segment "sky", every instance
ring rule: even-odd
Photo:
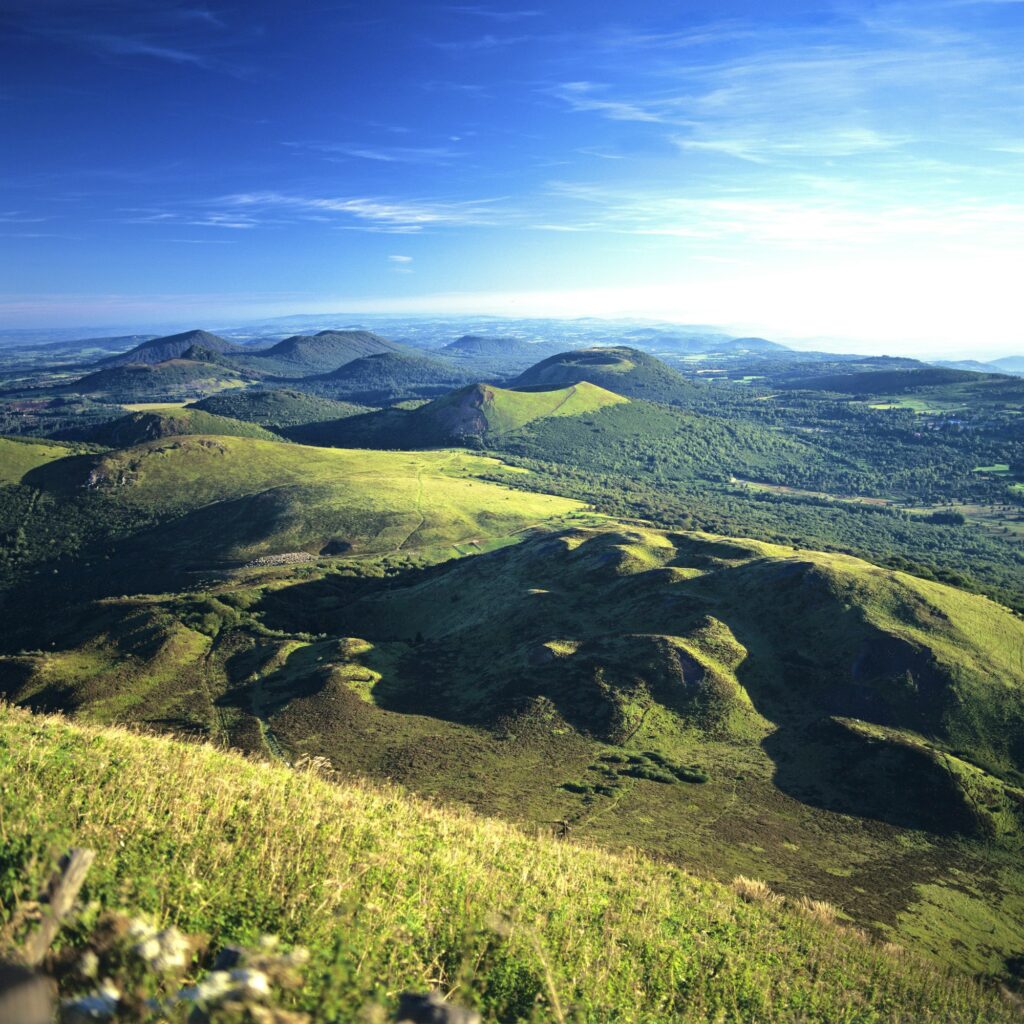
[[[263,0],[4,0],[0,19],[0,327],[223,321],[325,311],[568,316],[632,316],[710,324],[780,339],[847,340],[869,350],[987,357],[1024,350],[1024,0],[894,0],[887,2],[584,0],[490,2]]]

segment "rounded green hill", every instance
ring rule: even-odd
[[[415,411],[412,415],[417,428],[424,427],[453,438],[471,435],[499,434],[514,430],[532,421],[543,418],[580,415],[627,402],[626,398],[586,381],[560,388],[525,390],[513,390],[486,384],[475,384],[447,395]]]
[[[611,346],[572,350],[545,359],[521,374],[510,385],[516,388],[539,387],[562,387],[586,381],[626,397],[665,402],[683,401],[694,393],[696,386],[662,361],[642,351],[624,346]]]

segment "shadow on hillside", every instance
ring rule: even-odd
[[[845,605],[824,589],[830,581],[813,562],[737,562],[750,551],[723,542],[680,551],[673,563],[683,567],[700,560],[708,575],[662,588],[641,575],[601,581],[600,600],[635,608],[642,631],[625,618],[604,636],[591,635],[570,660],[546,657],[545,642],[575,635],[587,597],[578,578],[563,596],[549,595],[528,613],[523,604],[506,606],[515,623],[493,638],[495,656],[517,659],[527,652],[524,666],[479,676],[472,667],[481,663],[460,646],[470,642],[458,634],[415,643],[397,670],[401,684],[374,691],[380,707],[498,729],[545,698],[578,733],[617,743],[616,699],[643,676],[648,695],[666,709],[680,713],[678,685],[667,676],[658,682],[655,645],[643,646],[645,634],[687,635],[709,614],[726,623],[748,654],[735,673],[758,713],[776,727],[760,744],[774,766],[774,782],[783,793],[813,807],[944,834],[976,831],[977,824],[956,784],[925,751],[848,730],[834,719],[846,717],[929,733],[941,713],[943,682],[920,653],[867,627],[857,605]],[[271,628],[358,636],[370,641],[413,641],[408,627],[378,598],[458,572],[507,584],[506,562],[519,556],[514,548],[472,558],[471,564],[404,571],[386,580],[346,580],[330,577],[268,593],[259,608]],[[616,556],[612,537],[584,545],[550,570],[554,579],[571,568],[602,580]],[[465,577],[452,576],[448,587],[420,595],[418,600],[454,600]],[[898,676],[913,669],[916,681],[912,699],[901,695]],[[786,608],[807,607],[807,622],[785,621]]]
[[[640,655],[654,659],[658,650],[635,637],[686,636],[710,615],[727,625],[747,655],[734,673],[759,714],[776,727],[760,744],[772,764],[778,790],[810,806],[943,834],[974,831],[976,826],[954,781],[920,750],[850,731],[833,718],[848,717],[927,732],[928,715],[941,713],[941,680],[867,627],[857,606],[839,601],[814,563],[797,560],[740,562],[748,550],[727,543],[678,546],[670,568],[703,567],[706,575],[670,582],[656,572],[615,576],[617,535],[607,534],[569,550],[545,538],[454,562],[399,570],[380,579],[330,575],[268,590],[251,610],[269,630],[402,643],[388,679],[371,693],[378,708],[500,730],[546,700],[575,731],[602,741],[627,742],[616,719],[619,697],[632,689],[672,712],[687,684],[685,674],[655,683]],[[188,576],[192,557],[210,559],[282,522],[289,493],[284,489],[213,506],[139,533],[121,545],[115,558],[92,567],[40,575],[7,595],[3,649],[64,649],[84,643],[96,614],[86,604],[104,596],[183,589],[216,575]],[[265,718],[293,700],[315,695],[329,682],[329,670],[345,660],[302,648],[253,686],[244,681],[258,673],[251,652],[233,653],[224,663],[231,690],[217,702]],[[474,615],[474,594],[514,586],[535,588],[528,599],[508,589],[477,635],[439,632],[425,639],[401,617],[403,602],[386,599],[423,586],[417,601],[438,602],[436,612],[451,621]],[[890,683],[902,667],[913,668],[922,685],[910,699],[890,700]],[[555,639],[580,637],[579,658],[548,657],[545,646]],[[38,694],[43,710],[75,698],[56,689]],[[372,715],[374,706],[351,693],[353,713]]]
[[[86,483],[90,473],[97,463],[97,455],[71,455],[36,467],[24,475],[21,481],[22,485],[49,493],[67,496],[80,490]]]
[[[6,627],[0,637],[0,651],[10,652],[30,648],[61,649],[82,641],[69,625],[85,614],[90,603],[112,597],[194,590],[220,578],[224,570],[239,566],[238,549],[259,544],[263,539],[293,525],[294,488],[283,487],[214,504],[160,522],[140,524],[136,530],[123,538],[95,538],[74,557],[49,560],[35,564],[0,599]]]
[[[821,635],[805,635],[803,628],[786,630],[768,609],[761,619],[738,615],[728,617],[734,635],[749,653],[735,673],[759,713],[777,727],[760,744],[774,766],[773,781],[782,792],[806,804],[826,810],[945,835],[976,832],[977,824],[965,797],[950,776],[927,753],[879,737],[867,737],[840,724],[843,717],[928,733],[940,727],[944,682],[924,657],[897,639],[867,632],[860,609],[837,603],[827,611],[827,627]],[[808,621],[824,607],[819,571],[811,563],[796,562],[772,566],[770,580],[763,578],[764,563],[754,562],[729,570],[730,589],[742,601],[765,589],[780,607],[804,605]],[[913,668],[917,685],[911,700],[899,690],[898,679]],[[839,636],[855,638],[853,657],[827,646]]]

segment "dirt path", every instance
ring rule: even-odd
[[[402,542],[395,550],[396,552],[403,550],[415,534],[424,526],[426,519],[422,507],[424,485],[422,476],[423,472],[422,467],[417,467],[416,477],[417,481],[416,497],[414,501],[414,509],[419,518],[419,522],[409,533]]]
[[[419,522],[407,535],[401,543],[391,553],[396,553],[405,549],[414,536],[422,529],[426,522],[426,517],[423,511],[424,484],[423,479],[423,466],[417,466],[416,477],[417,482],[416,495],[413,505],[414,511],[419,517]],[[460,452],[453,452],[436,465],[439,467],[453,463],[460,456]]]
[[[551,410],[547,414],[547,416],[553,416],[557,414],[558,410],[576,394],[577,390],[577,385],[574,384],[570,386],[564,398]]]
[[[225,718],[223,709],[216,703],[210,677],[214,670],[214,664],[213,659],[219,643],[219,634],[211,639],[203,658],[199,674],[204,692],[210,707],[210,720],[211,738],[216,742],[227,743],[229,736],[229,729]]]
[[[250,710],[256,721],[262,737],[272,755],[276,758],[284,762],[288,760],[278,740],[268,724],[264,691],[265,687],[265,680],[261,678],[253,684],[250,694]]]

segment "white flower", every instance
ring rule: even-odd
[[[310,959],[310,954],[308,950],[303,947],[297,946],[291,950],[286,959],[291,966],[301,966],[307,964]]]

